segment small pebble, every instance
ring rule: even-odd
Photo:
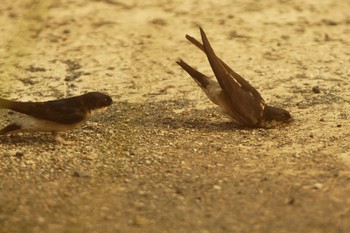
[[[142,216],[137,215],[134,217],[133,224],[136,226],[143,227],[150,224],[148,223],[150,222],[149,219],[146,218]]]
[[[90,173],[83,171],[74,171],[73,176],[76,177],[90,177],[91,176]]]
[[[295,198],[294,197],[290,197],[287,201],[287,203],[285,204],[289,205],[293,205],[295,202]]]
[[[14,156],[17,158],[21,159],[24,155],[24,153],[22,152],[17,151]]]
[[[312,90],[313,92],[318,94],[319,92],[320,94],[320,88],[318,86],[314,86],[313,88],[312,86]]]

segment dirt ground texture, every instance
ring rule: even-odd
[[[330,0],[208,1],[183,1],[61,0],[57,1],[3,0],[0,6],[0,48],[3,59],[0,60],[0,96],[4,98],[35,101],[61,98],[91,91],[100,91],[110,94],[115,102],[104,114],[95,117],[82,127],[62,134],[65,139],[76,141],[75,145],[66,146],[57,143],[46,133],[8,135],[0,137],[0,232],[197,232],[202,233],[225,232],[350,232],[350,45],[350,1]],[[200,39],[198,25],[203,27],[217,55],[255,86],[269,104],[287,109],[293,115],[294,123],[271,129],[236,129],[216,106],[212,104],[188,75],[174,62],[180,57],[204,73],[213,76],[205,55],[184,39],[185,33]],[[0,126],[6,125],[12,117],[7,110],[0,110]]]

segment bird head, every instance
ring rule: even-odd
[[[113,102],[112,98],[109,96],[103,93],[97,92],[90,92],[83,95],[82,95],[85,106],[86,106],[91,110],[95,110],[103,108],[110,106]]]
[[[267,121],[271,121],[288,122],[292,120],[292,118],[289,112],[281,108],[274,107],[270,106],[266,106],[264,110],[264,120]]]

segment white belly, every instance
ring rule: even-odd
[[[21,131],[36,132],[55,132],[66,131],[74,128],[82,124],[85,121],[79,122],[81,123],[69,124],[61,124],[45,120],[38,119],[30,116],[23,116],[16,119],[15,118],[15,123],[21,126]]]

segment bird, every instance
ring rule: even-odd
[[[0,130],[0,135],[4,135],[9,133],[24,132],[51,132],[54,139],[58,142],[64,144],[72,144],[72,142],[66,141],[58,135],[58,132],[66,131],[77,127],[81,125],[85,122],[92,116],[101,112],[113,103],[112,99],[109,95],[99,92],[89,92],[81,95],[67,98],[42,102],[24,102],[16,101],[0,98],[0,109],[8,109],[20,113],[22,116],[15,119],[13,123],[11,123]]]
[[[216,78],[216,80],[207,76],[193,68],[181,59],[175,62],[187,72],[205,93],[212,102],[220,107],[225,113],[229,115],[233,123],[240,127],[259,128],[268,128],[274,126],[276,122],[283,123],[292,121],[291,115],[287,110],[271,106],[267,104],[260,94],[251,84],[238,74],[216,55],[203,29],[199,27],[202,43],[187,34],[186,37],[189,41],[205,53]]]

